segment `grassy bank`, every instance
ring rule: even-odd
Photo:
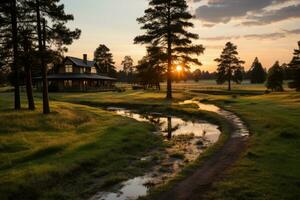
[[[214,102],[222,106],[239,114],[248,125],[252,133],[247,151],[237,164],[223,176],[221,181],[214,184],[212,189],[205,199],[220,199],[224,200],[241,199],[270,199],[275,200],[292,199],[300,199],[300,130],[300,94],[293,92],[286,92],[284,93],[276,93],[267,95],[251,96],[246,97],[218,96],[197,95],[200,99],[203,98],[206,100]]]
[[[141,157],[149,153],[152,149],[161,147],[162,143],[160,138],[152,134],[153,127],[144,123],[139,123],[130,119],[120,117],[104,111],[86,106],[75,105],[70,103],[52,102],[51,106],[54,113],[47,116],[41,115],[40,102],[38,102],[38,110],[34,112],[23,111],[15,112],[8,109],[11,105],[10,101],[12,94],[1,94],[0,129],[0,199],[77,199],[89,197],[101,189],[107,187],[134,176],[142,174],[152,164],[139,161]]]

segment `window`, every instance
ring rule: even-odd
[[[92,67],[91,69],[91,73],[94,74],[98,73],[97,72],[96,67]]]
[[[80,73],[86,73],[86,68],[82,67],[84,68],[80,68]]]
[[[72,86],[72,80],[65,80],[64,82],[64,86],[67,88],[71,88]]]
[[[71,65],[66,65],[65,68],[65,73],[73,73],[73,66]]]

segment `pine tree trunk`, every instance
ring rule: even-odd
[[[49,114],[50,112],[49,100],[48,93],[48,88],[47,71],[47,67],[45,61],[44,55],[45,51],[45,41],[43,45],[43,40],[45,40],[46,39],[45,34],[46,31],[44,30],[44,37],[42,37],[41,19],[40,12],[40,4],[39,0],[36,0],[37,23],[38,41],[39,49],[42,71],[43,92],[43,113],[45,114]],[[45,29],[45,27],[43,28]]]
[[[14,71],[14,98],[15,104],[14,106],[15,110],[20,110],[21,108],[20,96],[19,77],[18,57],[18,53],[17,30],[17,15],[16,0],[11,0],[11,18],[12,32],[13,50],[13,64],[12,68]]]
[[[32,81],[32,75],[31,66],[27,58],[25,58],[24,62],[26,78],[26,89],[28,104],[28,109],[31,110],[35,110],[35,105],[33,96]],[[27,38],[25,38],[27,36],[24,36],[24,44],[23,43],[25,55],[28,55],[29,53],[29,47]]]
[[[171,36],[171,32],[170,28],[171,22],[170,10],[171,4],[170,0],[168,2],[168,30],[168,46],[167,50],[168,60],[167,77],[167,99],[172,99],[172,51]]]
[[[229,66],[229,70],[228,79],[228,91],[231,91],[231,85],[232,75],[232,71],[231,66]]]
[[[172,57],[171,48],[171,44],[169,44],[168,47],[168,67],[167,71],[168,69],[167,76],[167,99],[172,99]]]
[[[172,118],[170,117],[168,117],[168,134],[167,138],[170,139],[172,139]]]

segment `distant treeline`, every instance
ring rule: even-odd
[[[193,71],[189,70],[185,71],[175,75],[176,76],[172,79],[175,81],[193,81],[197,82],[201,80],[216,80],[217,78],[217,71],[211,72],[203,70],[197,69]],[[251,67],[248,71],[243,70],[242,73],[243,80],[249,80],[251,83],[256,84],[263,83],[267,80],[268,70],[262,66],[260,62],[259,62],[257,57]],[[134,70],[137,68],[132,66],[133,71],[129,72],[124,71],[123,69],[117,72],[116,73],[116,78],[117,76],[119,82],[128,83],[135,83],[138,79],[138,72]],[[294,74],[292,68],[287,64],[285,63],[280,66],[282,67],[284,80],[292,80],[294,76]]]

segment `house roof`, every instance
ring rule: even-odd
[[[82,67],[90,67],[90,68],[95,66],[96,62],[94,61],[87,61],[87,63],[85,63],[83,59],[78,58],[69,56],[67,56],[66,59],[68,59],[74,64],[77,66]]]
[[[80,74],[73,73],[69,74],[52,74],[47,76],[48,80],[79,80],[77,79],[86,80],[105,80],[116,81],[116,79],[114,78],[109,77],[96,74]],[[39,80],[43,78],[41,77],[37,77],[33,79]]]

